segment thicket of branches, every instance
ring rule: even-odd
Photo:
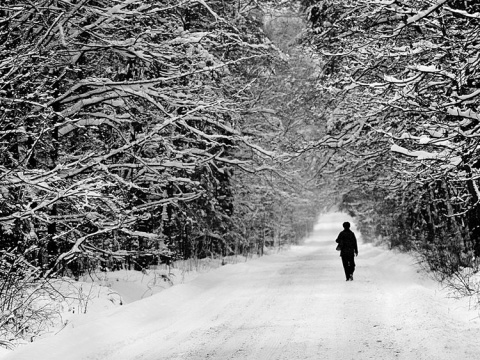
[[[335,157],[330,164],[339,171],[338,187],[344,193],[343,207],[357,216],[363,229],[371,238],[381,237],[394,246],[417,250],[424,255],[431,268],[445,276],[461,273],[465,267],[476,270],[480,254],[479,137],[480,58],[478,47],[480,36],[480,6],[474,1],[439,0],[421,1],[326,1],[303,1],[309,20],[309,28],[304,35],[304,44],[316,52],[323,70],[318,82],[328,94],[336,94],[335,108],[330,119],[330,134],[336,137],[338,146],[344,155]]]
[[[86,269],[123,262],[140,269],[151,264],[185,258],[261,253],[264,247],[297,242],[309,232],[317,215],[314,192],[303,185],[304,180],[296,167],[289,162],[292,138],[284,137],[286,118],[271,117],[260,100],[275,71],[286,62],[262,30],[263,11],[257,2],[204,0],[119,1],[7,0],[0,5],[0,247],[1,284],[11,284],[22,278],[22,294],[14,301],[8,285],[0,287],[0,322],[12,325],[16,315],[25,310],[23,299],[35,293],[41,280],[58,274],[76,276]],[[25,336],[37,330],[27,324]]]
[[[300,0],[308,21],[301,37],[296,35],[305,24],[291,1],[203,0],[119,1],[5,0],[0,6],[0,260],[3,284],[23,283],[20,297],[35,294],[40,281],[59,273],[75,276],[85,268],[116,264],[117,260],[140,269],[154,263],[193,258],[262,252],[265,247],[300,241],[310,229],[321,206],[340,198],[341,207],[355,216],[365,239],[381,238],[392,246],[417,250],[441,277],[460,277],[467,292],[474,288],[468,276],[477,271],[480,252],[479,130],[480,6],[475,1],[437,0],[370,1]],[[0,287],[1,321],[12,328],[19,301],[12,301],[12,286]]]

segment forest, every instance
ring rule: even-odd
[[[27,336],[29,319],[15,316],[31,304],[32,294],[45,288],[53,277],[77,277],[90,269],[129,267],[138,270],[183,259],[219,258],[241,254],[263,254],[264,249],[300,243],[313,227],[319,214],[334,205],[354,217],[365,240],[416,253],[433,273],[466,295],[479,290],[472,277],[479,270],[480,240],[479,142],[480,138],[480,4],[470,0],[323,0],[234,0],[3,0],[0,6],[0,327],[2,336]]]

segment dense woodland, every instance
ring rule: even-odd
[[[2,9],[2,79],[1,224],[2,248],[6,257],[19,256],[42,276],[84,264],[80,257],[97,260],[110,255],[126,256],[143,254],[143,261],[168,261],[178,258],[200,257],[262,251],[263,246],[299,241],[314,221],[314,205],[303,200],[312,196],[303,192],[298,175],[288,170],[289,147],[298,129],[285,129],[282,120],[262,97],[262,92],[273,84],[273,72],[279,62],[279,53],[261,30],[261,14],[253,4],[193,1],[180,2],[106,1],[39,1],[35,3],[15,1]]]
[[[480,6],[476,1],[432,1],[331,1],[307,2],[310,25],[303,38],[304,43],[318,55],[323,66],[320,84],[326,91],[337,95],[329,129],[338,138],[343,154],[351,154],[355,160],[337,161],[336,172],[342,179],[343,198],[342,206],[356,216],[366,237],[381,237],[393,246],[416,250],[425,257],[430,268],[445,276],[458,275],[465,267],[477,270],[480,251],[480,210],[478,181],[480,165],[478,155],[479,124]]]
[[[182,259],[262,253],[265,247],[279,247],[300,241],[309,233],[320,211],[335,204],[355,217],[365,240],[381,240],[393,247],[417,251],[442,278],[462,277],[467,292],[473,289],[463,269],[477,270],[480,251],[479,133],[480,7],[475,1],[442,0],[358,1],[141,0],[4,0],[0,7],[0,324],[8,324],[21,299],[29,298],[30,290],[59,275],[74,277],[88,269],[128,267],[138,269]]]

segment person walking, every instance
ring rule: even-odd
[[[354,257],[359,255],[358,254],[357,240],[354,233],[350,229],[350,222],[344,222],[343,225],[344,230],[340,232],[336,240],[340,249],[340,257],[342,258],[342,262],[346,277],[346,281],[353,281],[353,274],[355,270],[355,264]]]

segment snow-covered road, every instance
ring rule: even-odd
[[[303,246],[295,247],[288,251],[240,264],[226,266],[201,276],[186,284],[175,286],[159,294],[98,316],[95,321],[64,330],[57,336],[34,343],[4,358],[10,360],[73,360],[78,359],[127,360],[262,359],[299,359],[413,359],[480,359],[480,324],[477,311],[465,309],[464,302],[447,298],[435,283],[417,271],[412,259],[408,255],[398,254],[360,243],[354,282],[345,282],[341,263],[334,241],[345,217],[338,214],[323,216],[311,239]]]

